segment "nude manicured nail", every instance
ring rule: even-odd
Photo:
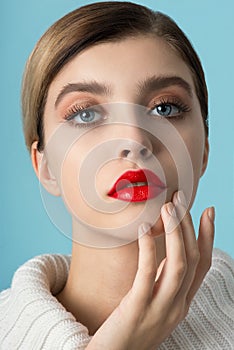
[[[208,216],[211,221],[214,222],[215,216],[215,208],[214,207],[210,207],[209,209],[208,207]]]
[[[147,223],[142,223],[139,227],[138,232],[138,236],[142,236],[143,235],[149,231],[150,231],[151,228],[149,224]]]
[[[168,203],[167,204],[167,208],[166,206],[168,214],[173,217],[176,217],[176,213],[174,205],[170,202]]]
[[[183,192],[183,190],[182,192],[181,190],[177,192],[177,196],[179,203],[185,207],[187,206],[187,204],[185,196]]]

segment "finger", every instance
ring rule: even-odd
[[[165,237],[166,249],[166,257],[163,269],[161,274],[156,283],[154,291],[155,297],[155,301],[156,307],[160,306],[169,308],[180,288],[184,278],[186,271],[187,267],[186,256],[182,233],[176,213],[175,209],[172,203],[167,203],[162,207],[161,214],[162,219],[166,233]],[[162,305],[159,303],[162,302]]]
[[[196,271],[195,277],[193,282],[190,288],[187,298],[188,302],[190,302],[196,293],[200,286],[203,280],[211,265],[212,257],[212,253],[214,238],[214,222],[215,212],[213,207],[206,209],[203,213],[201,217],[199,231],[198,242],[198,246],[200,254],[200,259]]]
[[[173,199],[173,203],[175,204],[178,215],[181,220],[180,224],[182,231],[185,250],[186,255],[187,267],[186,275],[183,281],[183,284],[178,294],[178,298],[182,297],[184,298],[187,294],[193,282],[197,267],[198,263],[199,263],[200,255],[198,246],[195,232],[191,216],[187,208],[187,204],[183,192],[179,191],[174,195]]]
[[[157,271],[157,265],[156,252],[155,241],[153,235],[151,235],[151,227],[147,224],[142,224],[139,229],[139,238],[138,242],[139,246],[139,250],[138,269],[136,275],[131,292],[132,296],[135,298],[135,302],[137,305],[138,301],[142,305],[149,302],[151,299]]]

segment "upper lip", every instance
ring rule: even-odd
[[[156,186],[162,188],[166,188],[166,186],[159,178],[155,173],[148,169],[138,169],[136,170],[129,170],[124,173],[119,177],[110,190],[109,189],[108,195],[111,195],[119,190],[123,189],[127,184],[131,183],[140,182],[145,182],[149,184],[147,185]],[[126,183],[124,183],[124,180],[126,180]]]

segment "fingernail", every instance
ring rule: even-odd
[[[187,202],[183,191],[181,190],[180,190],[177,192],[177,196],[179,203],[185,207],[187,206]]]
[[[214,222],[215,216],[215,208],[214,207],[210,207],[209,209],[208,207],[208,216],[211,221]]]
[[[146,223],[143,223],[139,226],[138,231],[138,237],[142,236],[149,231],[150,231],[151,227],[149,224],[145,222]]]
[[[170,202],[168,203],[167,204],[167,208],[166,206],[168,214],[173,217],[176,217],[176,213],[174,205]]]

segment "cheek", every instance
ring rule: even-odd
[[[167,200],[171,200],[174,192],[178,190],[183,190],[188,202],[190,208],[192,206],[197,189],[202,170],[205,142],[205,135],[203,123],[201,115],[196,108],[196,113],[191,114],[181,120],[172,122],[172,131],[165,140],[165,150],[168,150],[162,154],[161,160],[165,167],[165,173],[170,186],[167,197]],[[166,155],[168,151],[169,155]]]
[[[184,141],[188,150],[190,157],[192,166],[193,174],[193,185],[190,203],[189,204],[190,209],[192,205],[195,197],[200,177],[201,177],[202,171],[204,154],[205,146],[205,135],[203,127],[200,133],[197,128],[193,129],[198,131],[195,134],[193,130],[183,135]]]
[[[184,141],[190,155],[193,167],[195,181],[196,180],[201,177],[203,162],[205,147],[205,134],[203,124],[202,126],[190,128],[185,134],[183,134]]]
[[[74,217],[81,220],[87,221],[89,217],[92,217],[93,213],[92,207],[89,203],[88,196],[89,198],[90,191],[93,187],[89,180],[89,175],[90,174],[86,173],[86,179],[81,180],[81,172],[85,159],[89,152],[89,148],[87,147],[87,143],[79,142],[74,144],[64,158],[61,169],[61,181],[60,183],[63,200],[67,208],[72,215]]]

